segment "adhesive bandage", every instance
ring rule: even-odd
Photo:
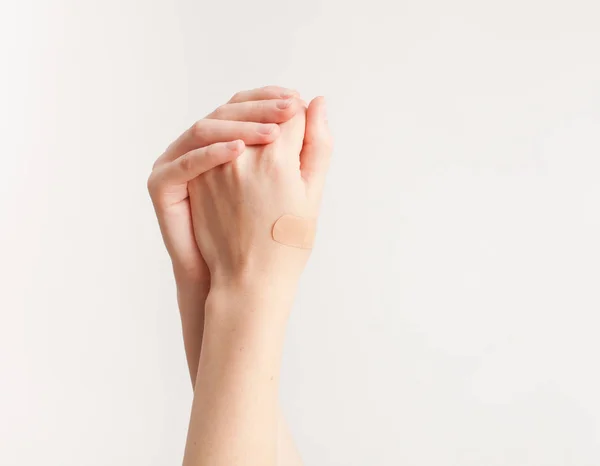
[[[273,240],[284,245],[304,249],[312,249],[316,231],[316,220],[287,214],[280,217],[273,226],[272,231]]]

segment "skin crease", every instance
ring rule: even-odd
[[[323,98],[312,101],[306,116],[302,102],[294,97],[288,106],[271,104],[290,91],[271,87],[237,93],[232,99],[178,138],[158,160],[148,183],[166,245],[172,260],[177,286],[187,356],[193,383],[198,375],[184,464],[235,465],[274,464],[294,466],[301,464],[277,406],[277,386],[283,332],[297,280],[310,253],[273,242],[268,233],[275,220],[284,213],[316,216],[331,146],[331,139],[326,128]],[[283,124],[268,135],[257,136],[256,124],[231,124],[245,119]],[[220,126],[208,121],[219,117],[230,118]],[[271,144],[243,148],[245,144],[263,144],[272,140]],[[189,241],[193,232],[197,241]],[[228,139],[234,143],[218,144]]]

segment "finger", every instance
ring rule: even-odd
[[[149,183],[149,188],[158,189],[168,186],[179,185],[188,182],[209,170],[215,167],[231,161],[235,159],[244,151],[245,146],[242,140],[236,140],[226,143],[222,142],[213,144],[209,146],[193,150],[185,154],[171,162],[159,167]]]
[[[278,86],[266,86],[264,87],[248,90],[238,92],[230,99],[228,103],[238,103],[242,102],[263,100],[284,99],[296,96],[300,94],[295,90]]]
[[[204,119],[198,121],[169,146],[165,152],[157,161],[156,165],[171,161],[184,154],[196,149],[220,142],[225,142],[240,139],[247,145],[252,145],[267,144],[273,142],[280,134],[279,126],[276,124],[267,124],[250,122]]]
[[[330,160],[333,147],[333,140],[328,125],[326,113],[326,105],[324,97],[317,97],[311,101],[306,114],[306,126],[303,146],[300,156],[300,165],[301,173],[310,188],[312,188],[320,192],[324,183]]]
[[[266,100],[242,102],[238,103],[228,103],[218,108],[205,118],[224,120],[249,121],[263,123],[282,123],[287,121],[292,118],[297,111],[302,107],[302,101],[294,97],[286,99]]]

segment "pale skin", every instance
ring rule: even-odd
[[[280,413],[278,402],[278,385],[283,338],[297,283],[311,251],[275,243],[270,234],[273,224],[281,215],[290,214],[315,219],[318,215],[320,200],[333,143],[327,127],[324,98],[315,98],[307,108],[296,92],[274,86],[236,93],[231,100],[197,123],[170,145],[154,166],[148,185],[166,246],[173,264],[187,359],[194,390],[194,398],[183,465],[240,466],[297,466],[302,464]]]

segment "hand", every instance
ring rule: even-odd
[[[306,111],[299,112],[289,121],[280,125],[281,134],[277,140],[265,146],[246,147],[241,139],[228,144],[230,161],[199,176],[189,183],[193,228],[198,246],[210,270],[211,280],[246,280],[261,277],[295,282],[301,273],[310,251],[280,244],[272,240],[271,229],[280,216],[288,214],[316,220],[332,147],[332,139],[328,130],[324,98],[315,98]]]
[[[218,108],[204,119],[197,122],[170,145],[155,163],[148,181],[148,186],[165,244],[172,261],[177,282],[190,283],[209,283],[208,270],[194,238],[189,201],[188,183],[196,177],[218,165],[231,161],[239,155],[235,150],[230,150],[225,141],[241,140],[246,144],[268,144],[277,139],[280,133],[277,123],[287,122],[302,106],[296,98],[297,92],[272,85],[263,88],[239,92],[226,104]]]

